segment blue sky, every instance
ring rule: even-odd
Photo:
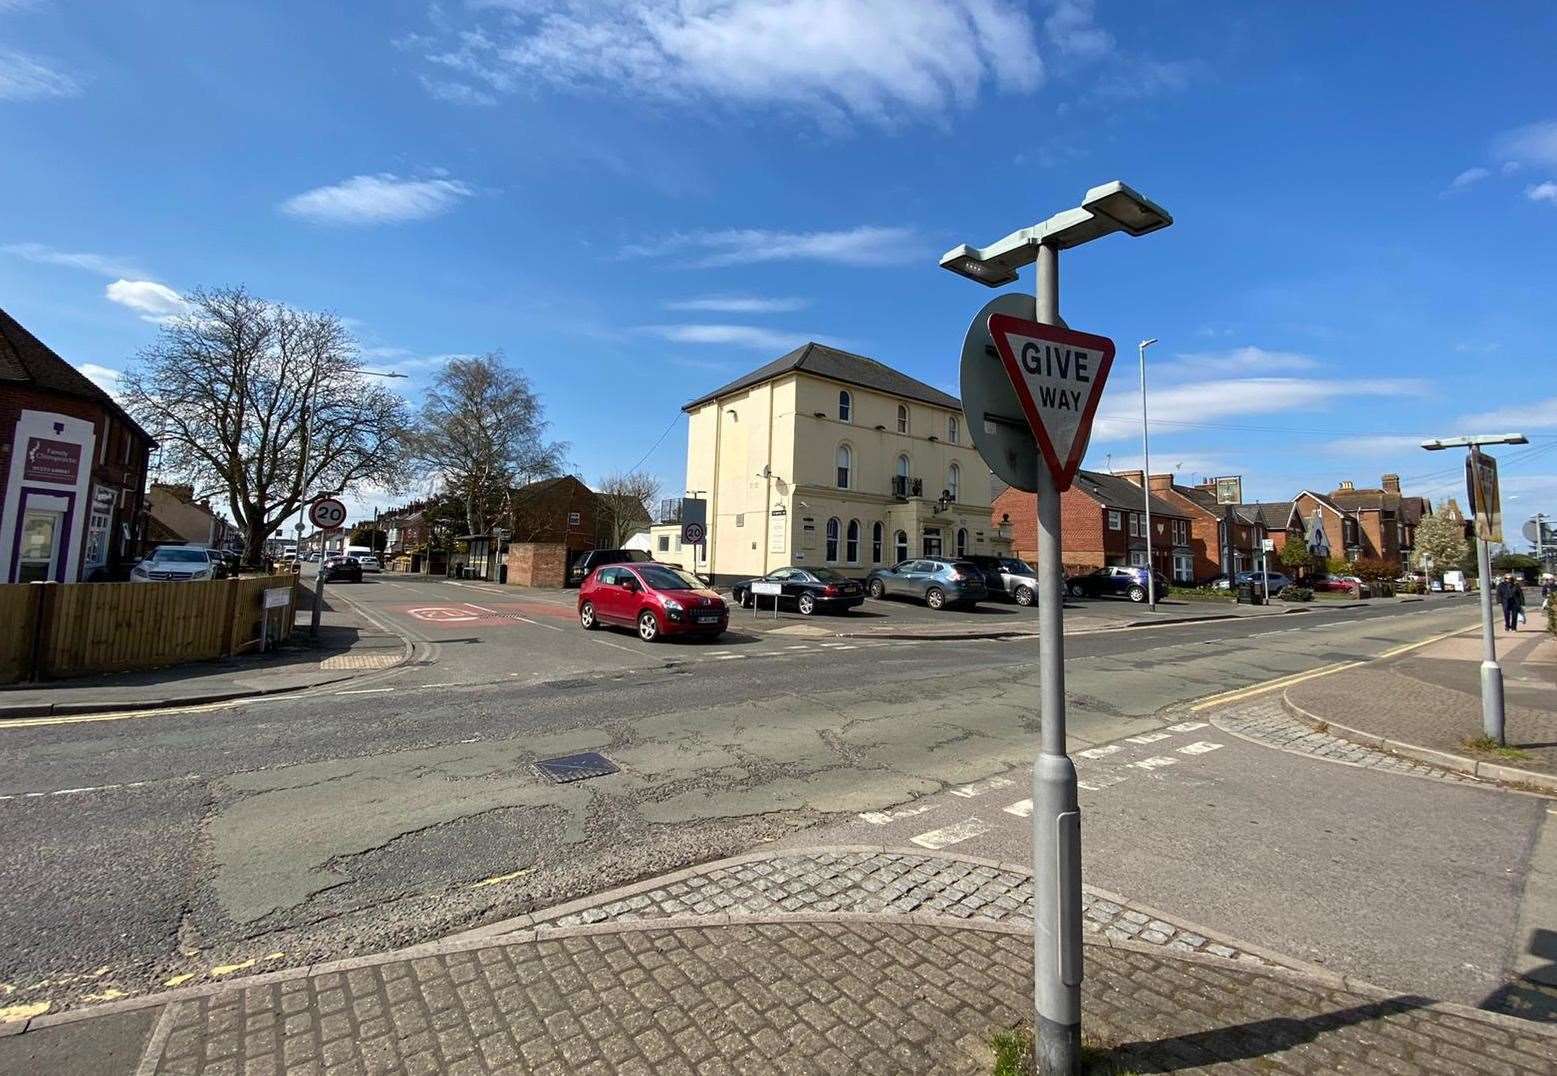
[[[686,436],[678,405],[810,338],[838,342],[954,392],[962,333],[989,293],[935,267],[938,254],[961,241],[983,244],[1078,202],[1087,187],[1119,177],[1171,209],[1175,226],[1140,240],[1114,236],[1064,258],[1062,311],[1073,327],[1114,337],[1122,350],[1087,464],[1139,465],[1133,342],[1158,336],[1151,358],[1154,464],[1189,476],[1243,473],[1247,495],[1270,499],[1393,471],[1435,498],[1462,485],[1458,463],[1410,447],[1424,435],[1522,428],[1533,447],[1503,452],[1507,510],[1557,512],[1557,390],[1551,326],[1557,265],[1557,102],[1551,58],[1557,15],[1552,5],[1333,5],[985,0],[400,0],[371,4],[0,0],[0,121],[7,161],[0,173],[0,303],[69,359],[109,384],[194,286],[231,284],[349,318],[375,368],[403,371],[413,400],[444,356],[500,349],[535,382],[576,469],[589,479],[644,459],[672,493],[681,484]]]

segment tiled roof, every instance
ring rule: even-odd
[[[1290,519],[1293,505],[1292,501],[1280,502],[1252,502],[1234,506],[1242,513],[1252,520],[1261,524],[1269,531],[1284,531]]]
[[[1125,510],[1137,510],[1143,507],[1142,488],[1125,478],[1099,472],[1080,470],[1076,475],[1073,485],[1106,507]],[[1184,509],[1168,502],[1157,496],[1150,498],[1150,510],[1155,515],[1188,518]]]
[[[89,400],[102,406],[126,424],[148,444],[155,442],[109,395],[37,338],[4,310],[0,308],[0,381],[28,383],[42,389]]]
[[[791,372],[802,371],[860,387],[957,411],[961,410],[960,400],[873,359],[811,342],[683,406],[686,412],[712,400],[738,392]]]

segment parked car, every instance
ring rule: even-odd
[[[608,624],[635,627],[643,641],[652,642],[671,635],[719,636],[728,628],[729,605],[698,576],[674,566],[650,562],[620,562],[595,569],[581,584],[577,606],[580,624],[589,631]]]
[[[381,563],[375,554],[353,554],[359,565],[364,573],[378,573],[382,571]]]
[[[1270,596],[1275,596],[1288,586],[1292,585],[1295,581],[1280,571],[1268,571],[1263,573],[1259,571],[1243,571],[1236,574],[1236,579],[1238,586],[1251,585],[1258,590],[1263,587],[1268,587],[1266,593]]]
[[[158,546],[153,549],[150,555],[131,568],[130,576],[131,582],[173,581],[195,581],[208,580],[215,577],[216,567],[212,561],[210,552],[204,548],[183,546]]]
[[[651,554],[642,550],[618,549],[597,549],[583,552],[573,561],[569,568],[566,582],[567,586],[579,586],[591,572],[605,565],[625,563],[648,563],[653,561]]]
[[[1121,596],[1139,604],[1148,600],[1148,568],[1135,566],[1107,566],[1082,575],[1069,578],[1066,583],[1067,592],[1073,597]],[[1161,573],[1153,573],[1156,594],[1159,598],[1167,593],[1169,582]]]
[[[989,595],[982,570],[969,560],[940,557],[926,557],[904,561],[894,566],[873,569],[866,578],[866,591],[872,598],[907,597],[923,600],[931,609],[939,610],[951,605],[976,603]]]
[[[1038,597],[1037,570],[1018,557],[983,554],[972,554],[964,558],[982,570],[986,587],[991,596],[999,596],[1009,598],[1024,607],[1036,604]]]
[[[331,555],[322,561],[319,570],[326,582],[343,581],[359,583],[363,582],[363,568],[356,558],[344,555]]]
[[[1358,576],[1326,576],[1311,580],[1310,587],[1316,592],[1347,593],[1359,597],[1372,597],[1372,589]]]
[[[754,602],[752,584],[756,582],[778,583],[783,589],[778,599],[780,607],[794,607],[803,615],[811,615],[819,611],[842,612],[858,607],[864,602],[865,590],[860,583],[830,568],[800,568],[791,566],[778,569],[761,578],[737,582],[732,588],[732,600],[741,607],[751,608]],[[761,607],[772,608],[773,597],[754,596]]]

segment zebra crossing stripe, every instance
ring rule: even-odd
[[[1189,755],[1198,755],[1208,753],[1215,750],[1220,749],[1223,745],[1219,743],[1200,741],[1178,749],[1178,753]]]
[[[1140,745],[1145,745],[1157,742],[1168,738],[1168,734],[1160,732],[1139,735],[1125,738],[1128,742]]]
[[[943,828],[926,832],[910,838],[911,843],[930,850],[938,850],[968,840],[986,833],[990,828],[989,824],[976,817],[970,817],[962,822]]]
[[[1123,748],[1116,744],[1112,744],[1104,746],[1076,752],[1078,756],[1090,759],[1098,759],[1117,752]]]
[[[1031,816],[1033,809],[1033,801],[1030,799],[1025,799],[1001,808],[1004,812],[1020,818],[1027,818]]]
[[[1134,767],[1149,770],[1170,766],[1175,764],[1179,761],[1175,758],[1164,756],[1157,756],[1130,764]]]
[[[956,796],[964,798],[972,798],[993,790],[1012,786],[1016,783],[1008,777],[997,776],[949,790],[950,794]]]
[[[1207,722],[1191,721],[1187,721],[1167,727],[1172,731],[1177,732],[1188,732],[1207,727]]]

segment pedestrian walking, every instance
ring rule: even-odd
[[[1500,582],[1498,589],[1498,596],[1504,612],[1505,627],[1506,631],[1517,631],[1519,621],[1523,616],[1524,601],[1522,588],[1512,575]]]

